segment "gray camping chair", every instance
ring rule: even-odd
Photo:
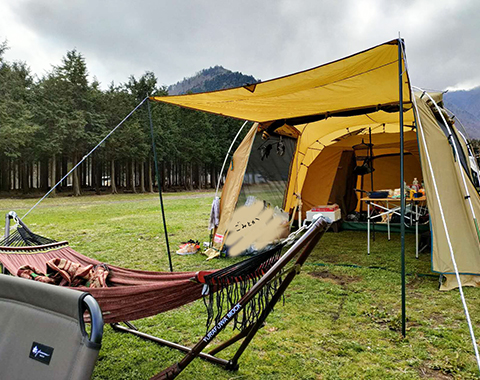
[[[36,379],[55,380],[66,379],[77,380],[90,379],[100,350],[103,331],[103,319],[97,301],[88,293],[20,278],[0,274],[0,379]],[[85,311],[89,311],[91,322],[90,337],[86,332],[84,319]]]

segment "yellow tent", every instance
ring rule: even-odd
[[[345,171],[352,159],[352,147],[371,138],[376,168],[373,189],[400,188],[400,156],[404,156],[406,180],[410,181],[415,177],[425,182],[432,233],[432,270],[444,274],[463,274],[462,283],[470,285],[476,284],[474,275],[480,275],[480,248],[476,219],[480,212],[480,200],[471,180],[470,166],[461,164],[468,161],[469,153],[466,144],[442,108],[441,94],[412,93],[403,57],[399,60],[399,40],[394,40],[349,57],[308,70],[265,82],[216,92],[151,98],[153,100],[255,122],[251,129],[233,156],[233,165],[229,166],[220,204],[220,223],[217,228],[218,244],[222,242],[229,222],[236,205],[255,136],[261,133],[289,137],[295,141],[295,148],[289,169],[287,185],[282,208],[291,214],[301,206],[302,213],[316,205],[331,203],[352,204],[345,181]],[[400,116],[403,117],[403,153],[400,147]],[[449,276],[445,288],[456,287],[454,276]],[[370,180],[366,180],[366,190],[370,190]],[[399,100],[400,88],[403,95]]]

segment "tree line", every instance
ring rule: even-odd
[[[76,50],[68,51],[60,63],[40,78],[35,78],[25,62],[7,62],[3,56],[8,47],[4,42],[0,47],[0,192],[16,191],[26,193],[39,190],[46,191],[52,187],[117,125],[148,95],[167,95],[166,87],[159,86],[155,73],[147,72],[139,78],[131,75],[125,83],[116,85],[112,82],[104,91],[96,79],[89,81],[85,58]],[[189,190],[216,187],[224,157],[233,138],[241,125],[242,121],[185,109],[162,103],[152,103],[150,108],[161,184],[164,189],[182,189]],[[74,195],[81,195],[84,191],[135,192],[154,191],[156,185],[149,115],[146,102],[67,178],[63,180],[57,191],[72,191]]]

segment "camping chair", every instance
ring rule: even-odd
[[[133,334],[141,338],[188,353],[183,360],[153,378],[155,379],[172,378],[179,374],[196,356],[232,370],[238,369],[238,360],[292,280],[299,272],[301,267],[330,223],[325,218],[320,218],[311,224],[307,231],[285,253],[281,254],[283,244],[279,244],[267,251],[218,271],[186,272],[170,273],[139,271],[108,265],[110,273],[108,280],[109,288],[88,288],[98,302],[102,310],[106,322],[111,323],[114,330]],[[209,316],[208,322],[215,324],[194,348],[190,348],[138,331],[130,321],[150,316],[179,307],[204,296]],[[40,268],[45,267],[46,262],[54,258],[64,258],[85,265],[106,265],[95,260],[82,255],[70,248],[67,242],[55,242],[41,246],[5,247],[0,240],[0,261],[8,272],[15,275],[22,265],[29,264]],[[232,320],[240,331],[238,335],[207,353],[202,351],[224,327]],[[215,355],[241,339],[244,339],[233,358],[229,361]],[[27,235],[20,223],[19,228],[10,238],[19,232],[32,240],[37,240],[31,230]],[[221,304],[217,303],[217,315],[214,314],[215,295],[226,291],[227,296],[216,298],[222,300]],[[286,266],[298,255],[296,263],[287,270]],[[225,307],[223,300],[227,302],[228,313],[222,314]],[[81,290],[86,288],[72,288]]]
[[[103,331],[103,321],[100,309],[94,298],[87,293],[42,283],[0,274],[0,378],[60,380],[60,379],[79,380],[90,379],[100,350]],[[91,323],[91,332],[89,337],[86,331],[84,316],[88,312]]]

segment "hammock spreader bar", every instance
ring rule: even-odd
[[[5,237],[0,241],[0,246],[14,247],[29,246],[37,246],[51,244],[56,242],[55,240],[43,237],[32,232],[20,219],[15,212],[11,211],[12,212],[7,213],[6,218]],[[14,232],[10,234],[10,220],[14,220],[18,225]]]

